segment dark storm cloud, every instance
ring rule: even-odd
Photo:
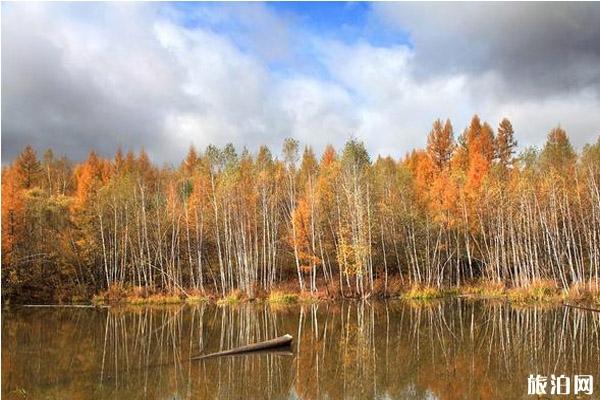
[[[84,158],[88,150],[92,148],[107,153],[113,151],[113,143],[118,142],[125,147],[138,147],[137,143],[130,141],[134,137],[146,136],[151,140],[156,138],[156,127],[160,126],[157,116],[147,112],[141,107],[130,107],[125,104],[117,104],[109,98],[85,71],[70,71],[64,67],[62,51],[41,37],[21,38],[18,42],[13,40],[10,33],[3,34],[2,47],[2,113],[3,157],[12,158],[15,152],[28,144],[33,144],[36,148],[41,149],[52,146],[78,159]],[[122,136],[116,137],[120,131]]]
[[[261,144],[268,144],[276,152],[285,137],[292,135],[308,143],[322,147],[333,138],[342,138],[352,132],[353,120],[351,106],[343,89],[316,80],[289,75],[284,78],[272,74],[268,67],[268,60],[285,53],[286,40],[279,37],[268,39],[263,32],[270,31],[280,33],[285,24],[263,7],[239,6],[237,18],[265,25],[259,34],[248,38],[242,50],[226,35],[219,34],[207,27],[185,26],[180,23],[180,16],[166,5],[119,3],[81,4],[2,4],[2,155],[5,162],[11,161],[26,144],[32,144],[40,151],[47,147],[81,160],[92,149],[111,156],[118,146],[136,151],[143,146],[155,162],[179,162],[191,143],[201,148],[209,144],[223,145],[231,141],[239,148],[246,146],[252,150]],[[219,14],[219,8],[210,9],[221,18],[228,18],[234,11],[228,4]],[[265,45],[277,42],[277,54],[264,54]]]
[[[408,31],[415,48],[415,74],[431,75],[465,73],[475,75],[487,72],[497,74],[505,83],[505,96],[525,96],[552,95],[566,91],[591,89],[600,94],[600,3],[544,3],[540,2],[530,3],[509,2],[505,3],[487,3],[379,3],[375,6],[377,15],[399,30]]]
[[[306,29],[301,19],[283,17],[264,5],[186,4],[183,10],[168,3],[2,3],[2,162],[10,162],[26,144],[33,144],[40,152],[49,147],[74,159],[82,159],[92,149],[110,157],[120,145],[124,150],[145,148],[155,162],[180,162],[191,142],[199,149],[209,144],[222,145],[230,142],[253,151],[265,143],[277,154],[285,137],[292,136],[320,151],[329,143],[339,148],[351,134],[364,141],[371,153],[398,156],[424,144],[433,119],[450,117],[459,132],[475,112],[494,125],[503,117],[510,116],[521,144],[542,144],[549,129],[561,122],[577,148],[596,139],[600,126],[599,19],[597,4],[375,4],[367,22],[382,25],[382,20],[409,33],[414,46],[373,44],[366,38],[347,41],[320,35],[318,29]],[[294,62],[278,63],[289,58]]]
[[[11,5],[8,10],[3,6],[2,27],[2,157],[9,161],[28,143],[40,150],[50,147],[75,159],[83,159],[92,148],[104,155],[112,154],[117,146],[138,151],[143,145],[160,160],[170,158],[161,154],[161,149],[169,150],[162,135],[165,115],[170,105],[182,105],[186,100],[175,85],[168,85],[174,82],[175,71],[169,71],[170,66],[160,62],[161,57],[168,58],[168,54],[146,42],[133,39],[140,33],[135,21],[126,21],[131,10],[123,9],[113,15],[102,17],[110,19],[101,28],[88,26],[82,21],[64,21],[37,5],[22,8]],[[126,29],[108,27],[127,23],[131,25]],[[79,28],[81,37],[74,34]]]

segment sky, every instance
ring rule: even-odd
[[[110,158],[120,146],[124,151],[145,149],[156,163],[179,164],[192,144],[200,150],[209,144],[221,146],[229,143],[255,151],[264,143],[277,155],[285,138],[292,137],[320,152],[328,143],[340,148],[350,137],[364,141],[371,155],[402,157],[407,151],[424,146],[433,120],[450,118],[458,136],[475,113],[495,127],[504,116],[512,121],[519,146],[543,146],[548,131],[559,124],[567,131],[576,149],[599,138],[600,124],[600,3],[117,3],[1,3],[1,118],[3,163],[13,160],[27,143],[41,152],[48,147],[77,161],[85,158],[90,149]]]

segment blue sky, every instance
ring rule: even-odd
[[[263,61],[276,73],[285,74],[293,74],[300,70],[304,73],[316,75],[319,79],[330,79],[327,69],[323,67],[310,42],[304,39],[310,36],[326,40],[338,41],[351,46],[359,42],[366,42],[374,46],[384,47],[401,46],[412,47],[408,32],[376,20],[373,15],[371,4],[366,2],[270,2],[261,6],[265,14],[275,15],[283,21],[293,36],[289,40],[287,52],[279,57],[264,57]],[[254,52],[252,37],[258,28],[251,16],[247,16],[248,9],[256,13],[256,5],[251,3],[241,3],[224,7],[222,3],[173,2],[167,4],[161,13],[174,22],[189,29],[206,29],[228,38],[243,52]]]
[[[380,24],[373,20],[371,3],[365,2],[272,2],[264,4],[266,8],[285,19],[291,25],[299,29],[303,29],[312,33],[348,43],[353,43],[359,40],[365,40],[374,45],[384,46],[401,44],[410,45],[409,34],[386,24]],[[213,24],[195,17],[195,11],[206,9],[218,10],[221,6],[219,3],[207,4],[189,2],[181,3],[169,3],[169,7],[173,7],[185,13],[184,24],[191,28],[201,26],[208,27],[226,35],[232,34],[236,30],[240,30],[240,26],[230,21],[224,21],[220,24]]]
[[[410,45],[409,34],[401,29],[393,28],[387,24],[382,24],[373,17],[371,4],[367,2],[324,2],[318,3],[296,2],[279,2],[275,3],[268,3],[267,7],[272,8],[276,13],[292,15],[309,30],[316,34],[322,35],[351,44],[361,40],[365,40],[375,46]]]
[[[277,155],[284,138],[292,136],[320,152],[328,143],[340,147],[350,136],[363,140],[374,158],[377,154],[399,157],[416,147],[423,147],[434,118],[451,119],[457,136],[475,113],[495,127],[504,116],[512,120],[520,146],[543,145],[547,132],[559,123],[568,131],[576,148],[597,139],[600,129],[600,25],[600,5],[592,3],[315,3],[170,3],[2,3],[2,157],[11,160],[25,144],[33,143],[41,150],[50,146],[76,159],[84,157],[91,148],[109,156],[119,147],[135,150],[145,147],[157,162],[179,162],[190,143],[200,148],[210,144],[223,145],[230,142],[254,150],[267,143]]]

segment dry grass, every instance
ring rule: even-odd
[[[405,288],[400,277],[396,276],[389,276],[387,284],[387,291],[386,288],[385,279],[381,277],[374,280],[374,285],[373,296],[381,298],[395,298],[402,297]]]
[[[298,302],[304,304],[315,304],[327,298],[324,293],[320,292],[315,292],[317,293],[312,294],[309,292],[305,292],[300,294],[298,298]]]
[[[427,300],[438,299],[448,294],[443,290],[439,288],[415,284],[410,287],[408,291],[403,294],[403,299],[414,300]]]
[[[243,294],[240,290],[236,289],[217,301],[217,305],[236,305],[244,301],[244,296]]]
[[[154,304],[159,305],[172,304],[176,304],[184,302],[183,298],[178,295],[155,294],[147,297],[131,297],[126,299],[126,303],[132,305],[143,305]]]
[[[201,295],[190,295],[185,298],[185,302],[188,303],[198,303],[209,302],[210,300],[211,299],[207,296]]]
[[[274,291],[269,294],[267,299],[268,303],[273,304],[283,304],[281,305],[290,304],[294,304],[298,302],[299,298],[298,294],[291,293],[287,293],[279,291]]]
[[[211,300],[209,295],[205,292],[203,293],[201,290],[197,289],[191,289],[185,293],[185,297],[184,301],[187,303],[197,303],[208,302]]]
[[[416,301],[440,299],[445,297],[460,296],[475,299],[508,299],[511,303],[524,305],[532,303],[543,304],[566,302],[600,305],[600,291],[592,282],[573,284],[567,289],[561,289],[551,280],[535,280],[528,286],[508,288],[502,281],[482,280],[465,284],[459,287],[445,288],[414,284],[407,287],[398,276],[393,275],[388,278],[387,289],[383,278],[375,279],[372,298],[399,298]],[[206,293],[193,289],[186,292],[166,293],[155,292],[141,287],[126,287],[119,285],[112,285],[110,289],[94,296],[91,300],[93,304],[163,305],[169,304],[215,302],[219,305],[235,305],[243,302],[262,301],[272,305],[311,304],[319,302],[340,299],[339,283],[335,280],[327,286],[322,279],[317,282],[319,290],[313,293],[306,291],[300,293],[296,281],[285,281],[269,292],[258,287],[254,288],[255,297],[250,298],[239,290],[233,290],[222,298],[210,290]]]
[[[118,303],[124,301],[128,297],[128,293],[127,289],[123,286],[119,284],[111,285],[111,288],[97,295],[93,296],[92,301],[93,304],[105,304]]]
[[[508,300],[515,303],[537,303],[560,302],[561,300],[560,292],[555,282],[548,280],[536,280],[526,287],[519,287],[508,289],[507,294]]]
[[[467,284],[457,289],[460,293],[460,294],[477,298],[500,298],[506,296],[506,287],[504,283],[496,281],[488,280],[483,280],[478,282],[474,283]]]
[[[152,293],[148,290],[140,287],[134,287],[126,288],[120,285],[113,285],[110,289],[92,297],[92,304],[120,304],[139,305],[154,304],[158,305],[165,304],[171,304],[182,303],[184,299],[181,294],[177,293],[172,294],[158,293]]]
[[[573,283],[567,290],[563,290],[562,297],[563,301],[578,303],[600,304],[600,289],[590,282],[591,283]]]

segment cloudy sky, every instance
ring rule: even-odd
[[[138,151],[143,146],[156,162],[179,163],[191,143],[202,149],[208,144],[245,146],[252,150],[265,143],[277,154],[285,137],[294,137],[320,151],[328,142],[340,147],[351,135],[364,141],[372,154],[400,156],[414,147],[423,147],[434,118],[450,118],[459,134],[475,112],[495,126],[504,115],[512,120],[520,145],[542,145],[549,129],[561,123],[577,147],[598,139],[600,125],[600,3],[488,3],[484,4],[342,3],[134,3],[3,3],[1,12],[2,162],[11,161],[28,142],[40,150],[49,147],[74,159],[83,159],[91,148],[109,157],[119,147]]]

